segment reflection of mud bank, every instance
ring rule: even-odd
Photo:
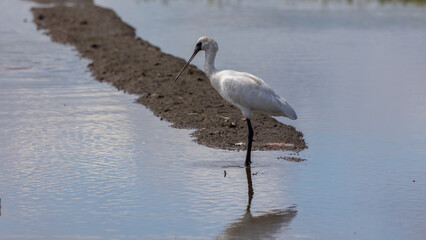
[[[142,95],[137,101],[152,110],[154,114],[172,123],[174,127],[180,128],[195,129],[194,135],[198,143],[212,147],[226,149],[241,150],[245,148],[245,144],[235,144],[246,141],[247,134],[246,125],[239,110],[226,103],[211,86],[204,73],[194,66],[190,66],[189,70],[183,75],[177,84],[171,80],[184,64],[184,60],[164,53],[158,48],[143,40],[135,37],[135,32],[133,28],[123,22],[112,10],[95,6],[91,0],[34,0],[40,3],[57,3],[56,6],[45,8],[33,8],[34,21],[40,29],[47,29],[51,38],[55,41],[74,45],[82,56],[91,60],[90,69],[97,80],[110,83],[119,89],[134,94]],[[306,148],[302,133],[298,131],[293,127],[283,124],[268,116],[256,114],[252,119],[255,134],[253,145],[253,149],[258,150],[278,149],[299,150]]]

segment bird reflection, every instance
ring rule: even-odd
[[[234,222],[230,223],[217,239],[275,239],[277,234],[289,225],[293,218],[297,215],[297,211],[294,205],[283,210],[279,209],[270,211],[253,216],[251,212],[251,205],[254,193],[252,182],[251,167],[246,167],[246,171],[248,187],[248,203],[244,214]]]

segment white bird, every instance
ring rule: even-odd
[[[216,54],[218,50],[218,43],[212,38],[204,36],[198,39],[192,56],[177,75],[175,81],[177,80],[199,51],[205,51],[205,59],[204,70],[212,85],[225,100],[230,103],[239,108],[246,119],[248,126],[248,136],[247,153],[245,162],[245,166],[250,166],[251,160],[251,155],[252,139],[254,134],[250,119],[251,115],[254,110],[263,112],[273,116],[283,116],[296,121],[297,115],[293,109],[284,98],[282,98],[275,93],[270,86],[266,84],[263,80],[249,73],[230,70],[217,70],[214,65]]]

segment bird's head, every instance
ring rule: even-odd
[[[207,51],[211,49],[212,50],[217,51],[218,49],[218,45],[216,41],[212,38],[207,36],[202,36],[204,37],[200,37],[197,41],[195,50],[199,45],[200,50],[202,50]]]
[[[178,79],[183,72],[193,59],[199,51],[217,51],[218,49],[218,45],[216,41],[212,38],[207,36],[202,36],[204,37],[201,37],[197,40],[195,48],[193,54],[188,61],[181,70],[175,78],[175,82]]]

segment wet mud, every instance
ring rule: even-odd
[[[73,45],[81,56],[91,61],[88,67],[96,80],[109,83],[118,89],[139,96],[137,102],[149,108],[156,116],[171,123],[174,128],[194,129],[193,136],[198,143],[209,147],[232,150],[246,150],[247,132],[247,125],[239,109],[225,102],[211,85],[205,74],[195,66],[191,65],[176,83],[172,80],[185,63],[185,60],[162,52],[159,48],[136,36],[135,29],[122,21],[112,10],[94,5],[93,0],[71,0],[67,1],[53,0],[34,0],[38,3],[49,3],[50,4],[32,8],[33,20],[39,29],[46,31],[53,41]],[[251,121],[254,129],[253,150],[284,150],[299,151],[307,148],[302,133],[291,126],[281,123],[275,119],[266,115],[255,113]]]

